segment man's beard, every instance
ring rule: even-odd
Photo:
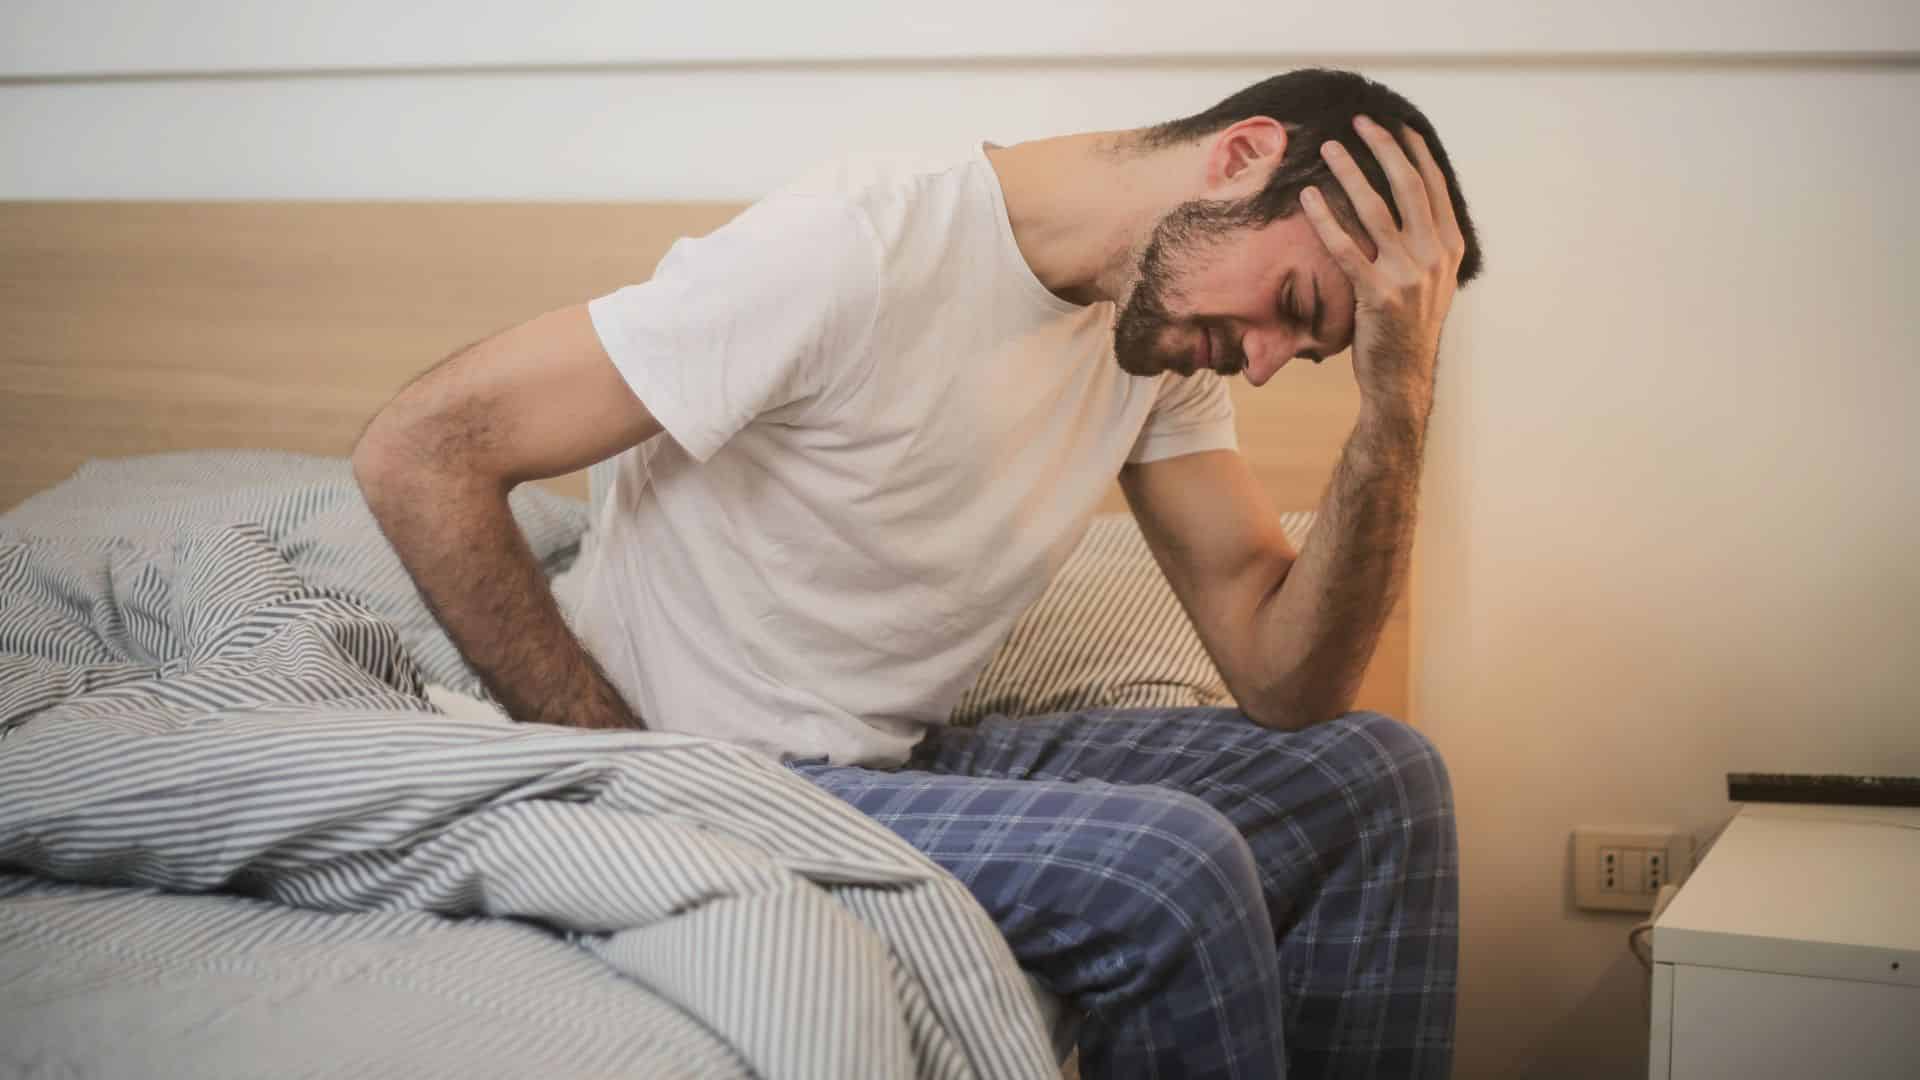
[[[1190,346],[1169,352],[1159,347],[1163,334],[1178,323],[1167,305],[1167,293],[1177,290],[1175,266],[1189,266],[1219,240],[1238,229],[1249,226],[1246,209],[1238,204],[1198,200],[1186,202],[1162,217],[1156,225],[1135,269],[1135,284],[1115,321],[1114,350],[1119,367],[1130,375],[1151,376],[1170,370],[1188,373],[1192,363]],[[1244,369],[1247,357],[1224,330],[1214,335],[1214,369],[1233,375]]]

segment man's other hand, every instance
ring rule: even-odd
[[[1389,181],[1402,222],[1397,226],[1385,200],[1373,189],[1351,156],[1336,140],[1323,144],[1321,151],[1376,248],[1371,258],[1335,218],[1320,190],[1309,187],[1300,201],[1316,233],[1353,284],[1356,300],[1353,364],[1364,407],[1383,415],[1411,419],[1423,428],[1432,404],[1435,366],[1442,326],[1452,301],[1465,246],[1444,179],[1423,138],[1410,128],[1403,132],[1418,167],[1388,131],[1365,116],[1355,117],[1355,129],[1375,154]]]

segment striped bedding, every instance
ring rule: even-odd
[[[471,689],[472,678],[428,617],[361,505],[343,461],[263,453],[174,455],[94,465],[0,518],[0,1074],[113,1075],[1012,1077],[1058,1075],[1026,982],[993,926],[957,882],[887,831],[764,758],[732,746],[656,733],[597,733],[444,716],[423,696],[426,681]],[[514,506],[538,558],[563,562],[585,523],[579,504],[528,490]]]
[[[1016,622],[1009,635],[949,716],[953,725],[973,725],[993,714],[1019,716],[1102,708],[1222,707],[1234,705],[1229,691],[1131,514],[1099,514],[1040,596]],[[1316,518],[1311,510],[1282,513],[1280,526],[1295,549],[1303,546]]]

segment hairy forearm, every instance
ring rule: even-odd
[[[1364,407],[1335,469],[1308,540],[1288,572],[1260,609],[1255,634],[1264,668],[1252,699],[1241,704],[1265,726],[1294,730],[1332,718],[1350,709],[1385,623],[1405,586],[1410,561],[1426,426],[1425,408],[1388,412]]]
[[[590,728],[639,728],[643,726],[565,623],[541,569],[511,515],[505,486],[482,478],[422,465],[370,464],[356,454],[355,471],[375,517],[438,620],[487,687],[514,720]]]

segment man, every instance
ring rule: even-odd
[[[765,199],[707,238],[677,243],[648,283],[548,314],[461,351],[404,390],[369,426],[353,457],[370,504],[437,615],[509,715],[521,721],[688,731],[758,746],[892,828],[969,884],[1030,972],[1085,1013],[1081,1068],[1091,1077],[1445,1075],[1452,1041],[1458,879],[1447,777],[1430,744],[1396,721],[1347,709],[1405,574],[1440,331],[1456,287],[1478,272],[1479,249],[1444,153],[1424,115],[1390,90],[1346,72],[1299,71],[1264,81],[1193,117],[1152,128],[993,146],[937,167],[866,163]],[[1242,709],[1070,714],[947,730],[938,724],[1075,541],[1116,473],[1151,546]],[[1349,348],[1363,403],[1307,544],[1296,554],[1235,444],[1224,375],[1264,385],[1294,356],[1318,360]],[[510,487],[619,456],[573,637],[507,510]]]

